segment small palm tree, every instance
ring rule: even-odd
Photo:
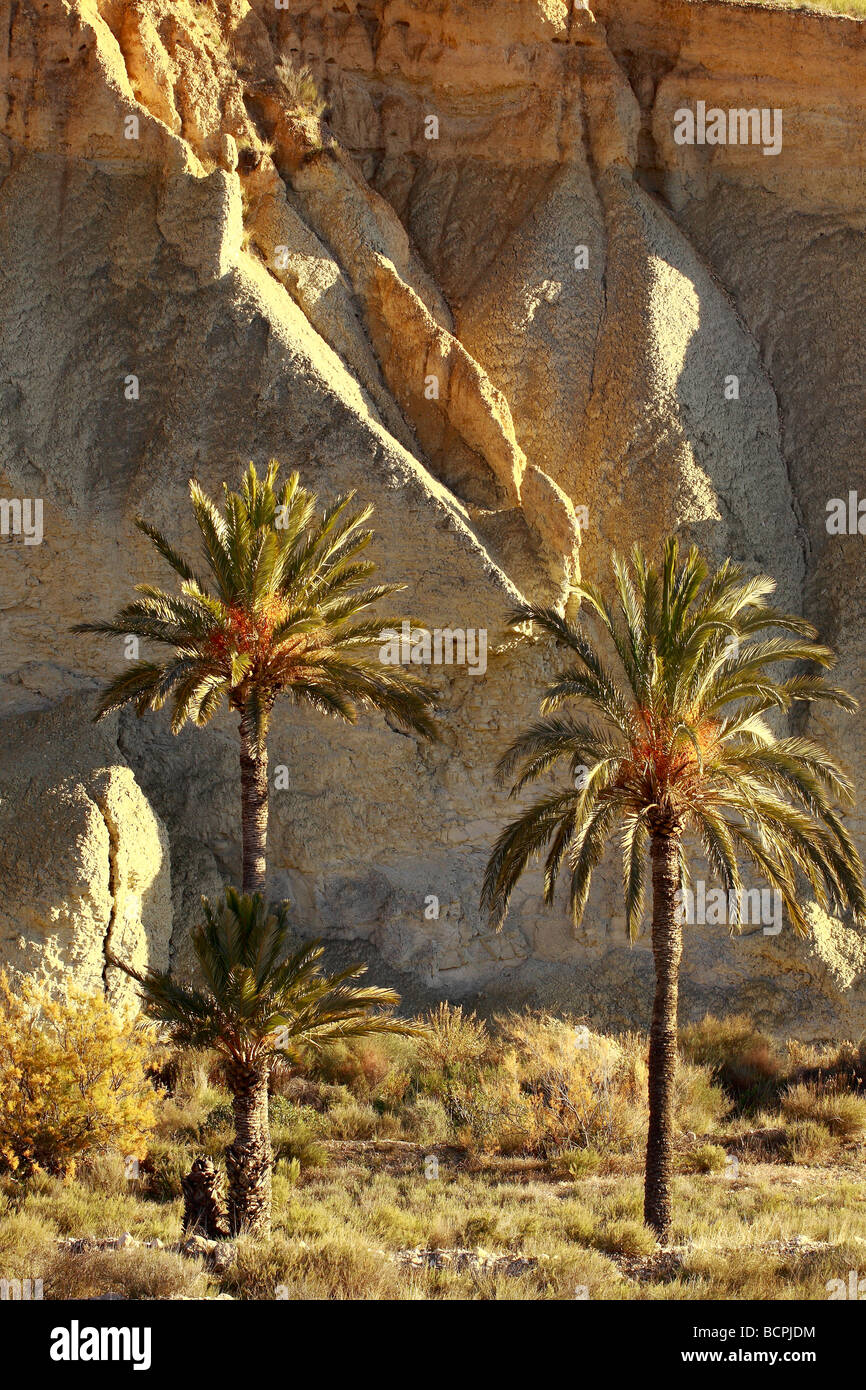
[[[678,978],[682,948],[683,889],[688,885],[684,835],[691,831],[733,903],[740,904],[742,859],[778,892],[797,933],[809,931],[797,891],[803,883],[826,910],[851,910],[858,924],[866,919],[862,863],[836,806],[853,802],[852,784],[819,744],[807,738],[775,734],[764,716],[801,702],[825,701],[851,711],[856,702],[815,673],[770,674],[782,662],[830,667],[833,657],[808,622],[768,606],[776,584],[766,576],[750,577],[728,560],[712,574],[694,547],[681,562],[675,538],[667,541],[661,568],[650,566],[637,548],[629,566],[614,555],[616,611],[595,585],[583,584],[576,591],[602,632],[613,666],[583,626],[570,623],[551,610],[525,605],[511,616],[515,626],[533,622],[577,658],[554,678],[541,703],[541,717],[516,739],[498,765],[501,780],[518,772],[514,795],[565,759],[572,783],[535,801],[498,838],[486,869],[481,902],[500,927],[514,886],[531,861],[546,848],[544,896],[551,903],[562,862],[570,869],[570,906],[576,925],[585,911],[592,874],[619,824],[627,926],[633,939],[641,928],[648,860],[652,879],[652,944],[656,982],[649,1047],[649,1124],[646,1161],[645,1220],[664,1241],[670,1226],[674,1078],[676,1065]],[[578,707],[573,713],[561,709],[570,700]]]
[[[110,682],[98,705],[96,719],[129,704],[141,715],[172,702],[172,731],[177,734],[188,720],[205,726],[224,702],[239,716],[244,892],[265,891],[268,810],[267,736],[272,709],[279,695],[354,724],[361,708],[376,708],[403,728],[435,738],[431,707],[435,692],[412,672],[383,665],[368,650],[393,619],[371,616],[372,605],[405,587],[397,584],[367,585],[376,565],[360,557],[374,534],[363,528],[373,509],[349,510],[354,494],[345,494],[317,516],[317,496],[300,486],[297,472],[278,490],[279,463],[272,461],[262,480],[251,463],[238,493],[225,489],[223,513],[193,480],[189,488],[210,585],[155,527],[140,519],[136,523],[180,578],[180,594],[138,584],[139,599],[122,608],[111,622],[77,624],[75,632],[135,636],[171,649],[166,660],[137,660]]]
[[[164,971],[139,972],[117,959],[111,961],[140,983],[146,1015],[166,1026],[178,1047],[215,1050],[221,1055],[233,1101],[235,1139],[226,1150],[230,1230],[265,1235],[270,1229],[272,1155],[268,1111],[268,1081],[274,1058],[284,1058],[296,1065],[326,1042],[376,1033],[418,1034],[422,1028],[386,1013],[399,1004],[399,996],[391,990],[356,984],[367,968],[359,964],[334,974],[322,973],[322,944],[312,941],[291,952],[289,913],[285,904],[270,913],[260,895],[243,895],[227,887],[224,901],[215,906],[202,899],[205,921],[193,932],[192,941],[203,979],[203,988],[186,987]]]

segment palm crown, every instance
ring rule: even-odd
[[[648,845],[653,834],[693,833],[735,905],[739,900],[740,862],[747,861],[779,894],[798,933],[809,929],[797,895],[798,875],[807,882],[820,906],[852,910],[858,922],[866,918],[862,864],[837,807],[853,801],[850,780],[818,744],[806,737],[776,735],[765,718],[772,710],[788,711],[796,701],[826,701],[851,711],[857,703],[813,671],[791,669],[789,662],[829,667],[833,656],[807,621],[778,611],[767,603],[776,586],[769,577],[750,577],[729,560],[711,575],[694,547],[681,562],[674,538],[667,543],[661,569],[651,567],[637,547],[629,565],[614,555],[615,609],[592,584],[577,585],[577,593],[602,631],[613,666],[585,630],[548,609],[524,605],[511,616],[515,625],[534,622],[577,658],[558,674],[542,699],[541,717],[516,739],[498,764],[501,780],[517,773],[512,796],[544,775],[562,758],[569,766],[573,785],[539,798],[499,835],[485,874],[482,900],[497,926],[503,921],[513,888],[530,861],[546,847],[544,893],[550,903],[564,860],[570,868],[570,906],[576,924],[585,910],[593,872],[615,827],[619,825],[628,930],[636,936],[642,921]],[[679,851],[681,885],[687,882],[685,856]]]
[[[275,1056],[297,1063],[305,1049],[320,1047],[327,1042],[374,1033],[413,1031],[411,1025],[386,1013],[399,1003],[399,996],[391,990],[356,983],[367,968],[359,964],[330,975],[322,971],[323,946],[314,941],[291,951],[291,923],[287,903],[269,911],[261,895],[243,895],[230,886],[218,906],[202,900],[204,920],[191,937],[203,980],[201,989],[183,985],[167,972],[149,970],[143,974],[119,961],[113,962],[141,984],[146,1014],[168,1026],[176,1045],[199,1049],[213,1048],[241,1068],[255,1068]]]
[[[363,527],[373,508],[350,511],[354,493],[344,494],[317,516],[317,496],[300,486],[296,472],[277,490],[279,464],[273,460],[262,480],[251,463],[237,494],[225,487],[223,513],[194,480],[189,493],[202,540],[208,578],[202,577],[154,526],[139,518],[136,523],[181,579],[179,595],[148,585],[135,586],[140,598],[124,607],[111,622],[78,624],[74,631],[137,636],[173,649],[167,660],[138,660],[109,684],[99,703],[97,718],[130,703],[140,713],[172,703],[172,730],[177,733],[188,720],[205,726],[224,701],[247,716],[253,748],[263,745],[269,712],[279,693],[354,724],[361,706],[375,707],[405,726],[431,737],[434,729],[429,709],[434,693],[413,673],[384,666],[364,652],[392,619],[367,617],[366,609],[404,586],[393,584],[366,585],[376,566],[361,556],[374,534]]]
[[[372,508],[350,511],[351,492],[317,515],[315,495],[301,487],[296,473],[278,490],[279,465],[273,460],[262,480],[251,463],[238,493],[225,489],[223,513],[193,480],[189,492],[201,537],[210,586],[156,528],[139,518],[137,524],[180,577],[180,594],[170,594],[149,585],[137,585],[138,599],[124,607],[111,622],[79,624],[74,631],[134,635],[172,649],[164,661],[138,660],[109,684],[97,706],[96,719],[131,703],[139,715],[172,702],[172,731],[178,733],[188,719],[205,726],[225,700],[239,716],[242,817],[242,882],[245,892],[263,891],[266,883],[269,800],[267,739],[271,712],[279,694],[354,724],[362,707],[375,708],[404,728],[435,738],[431,709],[436,693],[414,673],[384,665],[367,650],[393,619],[371,616],[371,607],[403,586],[368,583],[376,565],[361,556],[374,534],[363,527]]]

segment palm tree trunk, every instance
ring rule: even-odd
[[[646,1223],[656,1231],[660,1243],[667,1242],[671,1221],[671,1192],[675,1081],[677,1060],[677,1017],[679,968],[682,951],[682,925],[677,893],[680,886],[679,859],[679,834],[666,827],[653,832],[651,843],[653,895],[652,943],[656,983],[649,1048],[649,1118],[646,1164],[644,1217]]]
[[[268,760],[264,734],[258,750],[256,746],[254,723],[251,713],[246,708],[242,714],[240,724],[241,750],[240,754],[242,809],[242,889],[244,893],[264,893],[266,882],[266,860],[268,817]]]
[[[235,1065],[229,1068],[228,1079],[232,1090],[235,1131],[234,1141],[226,1150],[226,1168],[228,1179],[228,1217],[232,1235],[244,1231],[257,1236],[266,1236],[270,1233],[272,1152],[268,1113],[268,1065],[257,1064],[252,1066]]]

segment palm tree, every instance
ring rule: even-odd
[[[344,494],[317,516],[317,497],[300,486],[297,472],[278,490],[279,463],[272,460],[262,480],[251,462],[237,494],[224,485],[223,513],[193,480],[188,487],[211,587],[156,528],[140,518],[135,522],[181,579],[179,595],[147,585],[135,586],[140,598],[121,609],[111,622],[77,624],[75,632],[134,636],[170,648],[164,661],[137,660],[110,682],[97,707],[96,720],[129,704],[141,715],[172,702],[172,731],[177,734],[188,720],[204,727],[224,702],[239,716],[244,893],[265,891],[268,808],[267,736],[272,709],[279,695],[350,723],[356,722],[360,708],[376,708],[405,729],[436,737],[430,710],[435,692],[410,671],[383,665],[368,650],[393,619],[371,616],[371,605],[405,587],[397,584],[367,585],[376,565],[360,557],[374,534],[363,527],[373,508],[350,511],[354,493]]]
[[[203,981],[203,988],[185,987],[166,971],[139,972],[115,958],[111,961],[141,984],[145,1014],[165,1025],[178,1047],[215,1050],[223,1057],[226,1078],[233,1097],[235,1139],[226,1149],[229,1230],[266,1236],[270,1228],[272,1155],[268,1111],[268,1079],[274,1058],[284,1058],[297,1065],[313,1050],[331,1041],[377,1033],[418,1034],[422,1028],[384,1012],[399,1005],[399,996],[391,990],[356,984],[367,968],[359,964],[334,974],[322,973],[322,944],[312,941],[291,952],[289,910],[286,903],[269,912],[261,895],[243,895],[229,886],[224,901],[215,906],[202,899],[205,921],[193,932],[192,941]]]
[[[603,639],[611,666],[583,622],[570,623],[551,610],[527,605],[512,614],[514,626],[535,623],[572,657],[541,700],[541,717],[516,739],[498,764],[500,780],[516,775],[513,796],[565,759],[572,782],[537,799],[499,835],[486,868],[481,899],[497,928],[505,917],[511,892],[529,863],[545,848],[544,898],[550,904],[564,860],[570,871],[570,907],[575,925],[583,918],[594,871],[618,825],[627,925],[632,940],[641,928],[648,860],[652,878],[652,945],[656,981],[649,1050],[649,1122],[646,1161],[645,1220],[664,1241],[669,1231],[678,986],[687,870],[684,836],[690,831],[733,903],[740,904],[740,861],[748,863],[780,896],[796,933],[809,931],[797,890],[805,884],[825,910],[851,910],[858,924],[866,919],[862,864],[837,807],[854,802],[850,781],[819,744],[806,737],[776,734],[764,716],[802,702],[824,701],[852,711],[857,703],[814,670],[832,666],[832,654],[806,620],[777,611],[767,603],[776,586],[767,576],[751,577],[729,560],[711,574],[694,547],[681,562],[676,538],[666,542],[661,568],[650,566],[636,547],[629,565],[614,555],[615,609],[592,583],[575,588]],[[778,674],[780,662],[815,664],[781,669],[797,674]]]

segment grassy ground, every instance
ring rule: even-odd
[[[198,1152],[218,1158],[231,1137],[230,1106],[213,1061],[172,1061],[160,1074],[167,1093],[147,1158],[130,1178],[119,1155],[103,1154],[80,1166],[74,1179],[38,1174],[0,1180],[0,1270],[6,1278],[42,1278],[45,1298],[88,1297],[282,1299],[827,1299],[829,1282],[866,1269],[866,1110],[863,1047],[777,1050],[744,1020],[710,1021],[684,1032],[678,1107],[675,1219],[671,1248],[661,1252],[642,1223],[643,1039],[603,1039],[562,1020],[528,1015],[503,1021],[492,1031],[447,1009],[439,1015],[428,1043],[387,1038],[331,1049],[305,1078],[281,1078],[270,1101],[275,1151],[273,1238],[266,1244],[244,1240],[180,1253],[180,1178]]]
[[[57,1240],[64,1236],[122,1236],[174,1243],[180,1235],[180,1204],[122,1190],[100,1169],[72,1184],[42,1178],[12,1207],[0,1227],[0,1260],[8,1278],[43,1278],[45,1298],[93,1297],[110,1291],[129,1298],[354,1299],[768,1299],[827,1299],[827,1282],[866,1269],[866,1183],[861,1152],[824,1166],[744,1163],[735,1179],[719,1174],[681,1176],[676,1182],[676,1220],[671,1251],[658,1253],[640,1219],[642,1192],[638,1174],[614,1173],[567,1180],[518,1159],[469,1161],[455,1153],[441,1160],[438,1180],[425,1179],[422,1147],[397,1153],[339,1144],[332,1147],[324,1164],[292,1182],[278,1172],[275,1182],[275,1228],[269,1245],[240,1241],[230,1247],[227,1267],[215,1272],[206,1260],[146,1246],[73,1252]]]
[[[852,19],[862,19],[866,14],[866,0],[721,0],[721,3],[742,7],[759,6],[768,10],[812,10],[819,14],[837,14]]]
[[[766,8],[792,10],[808,10],[820,13],[858,18],[866,17],[866,0],[728,0],[729,3],[741,5],[745,3],[759,4]]]

